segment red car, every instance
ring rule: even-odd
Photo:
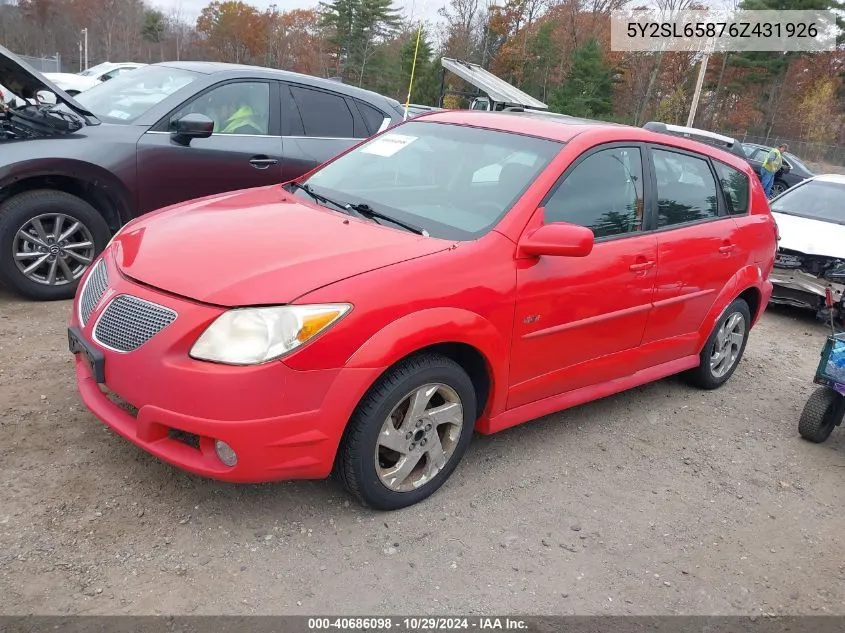
[[[79,389],[86,406],[115,432],[169,463],[207,477],[238,483],[338,476],[348,490],[373,508],[394,509],[418,502],[440,487],[457,466],[475,431],[487,434],[680,372],[705,390],[722,386],[737,367],[751,329],[769,301],[777,230],[759,181],[746,162],[717,148],[641,129],[544,114],[446,111],[418,117],[368,140],[294,182],[209,197],[148,214],[125,225],[87,273],[74,303],[69,331]]]

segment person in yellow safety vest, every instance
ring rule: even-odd
[[[242,105],[232,114],[225,121],[220,133],[227,134],[261,134],[263,131],[256,120],[256,116],[252,108],[248,105]]]
[[[244,102],[241,106],[237,102],[229,101],[220,108],[222,112],[218,111],[218,116],[214,116],[214,125],[213,132],[221,134],[263,134],[265,132],[258,123],[259,118],[252,107]]]
[[[776,173],[781,169],[783,160],[782,153],[788,150],[788,145],[784,143],[770,151],[762,165],[760,171],[761,182],[767,197],[771,197],[773,187]]]

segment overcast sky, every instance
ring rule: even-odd
[[[406,15],[411,13],[412,7],[415,19],[423,18],[428,21],[437,21],[437,9],[445,4],[443,0],[395,0],[396,5],[404,10]],[[204,7],[208,4],[210,0],[153,0],[152,4],[156,5],[166,13],[170,12],[178,7],[186,20],[194,21]],[[319,0],[246,0],[250,4],[255,6],[260,10],[265,10],[273,3],[282,11],[296,9],[307,9],[316,8]]]

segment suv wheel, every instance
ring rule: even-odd
[[[783,181],[777,180],[773,183],[771,196],[772,198],[786,191],[789,187]]]
[[[700,363],[698,367],[686,373],[686,377],[691,384],[702,389],[715,389],[727,382],[740,362],[746,346],[751,325],[751,317],[749,307],[745,300],[737,298],[727,307],[717,322],[711,334],[700,353]]]
[[[54,300],[69,299],[74,296],[80,279],[93,260],[104,248],[110,237],[110,231],[103,217],[87,202],[66,192],[51,190],[36,190],[15,195],[0,205],[0,280],[22,296],[36,300]]]
[[[347,490],[368,506],[381,510],[394,510],[417,503],[434,493],[452,473],[471,441],[476,415],[476,398],[472,382],[464,370],[452,360],[436,354],[426,354],[407,359],[398,364],[377,382],[362,400],[352,417],[338,452],[335,473]]]

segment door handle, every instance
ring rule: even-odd
[[[653,267],[655,262],[651,260],[647,260],[649,261],[644,261],[632,264],[629,267],[630,271],[637,272],[645,271]]]
[[[734,247],[732,244],[727,243],[719,247],[719,252],[724,255],[729,255],[732,251]]]
[[[276,159],[264,156],[256,156],[249,161],[252,166],[258,169],[265,169],[270,166],[278,163],[278,160]]]

